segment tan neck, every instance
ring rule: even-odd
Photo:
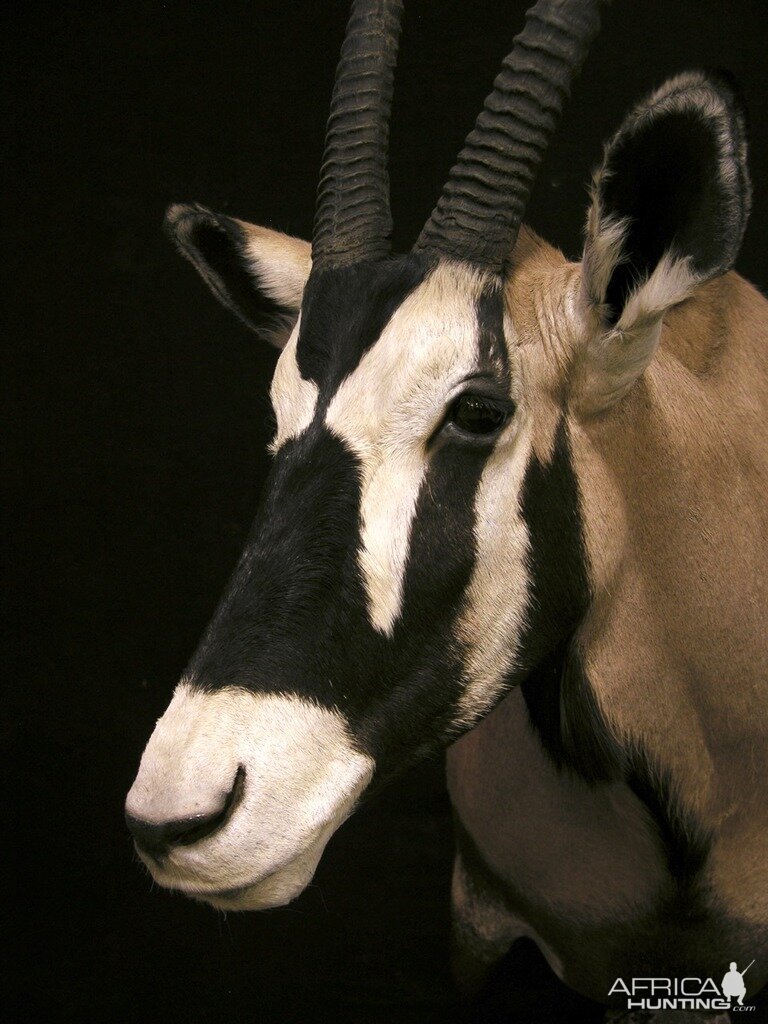
[[[575,468],[581,486],[586,542],[595,592],[594,606],[581,636],[587,671],[606,718],[625,743],[642,745],[655,764],[669,773],[691,811],[707,826],[715,827],[753,789],[757,795],[758,774],[768,767],[768,582],[764,576],[768,545],[768,514],[763,496],[768,488],[768,347],[766,301],[736,275],[730,274],[708,286],[669,316],[655,361],[624,401],[598,419],[571,423]]]

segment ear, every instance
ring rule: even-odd
[[[732,82],[723,75],[690,72],[671,79],[631,112],[606,148],[602,165],[594,176],[583,263],[583,296],[601,325],[589,342],[579,377],[586,393],[581,396],[587,407],[604,408],[621,398],[650,363],[658,344],[664,312],[686,298],[702,283],[733,267],[749,214],[751,193],[746,161],[745,113]]]
[[[166,231],[182,255],[193,264],[218,299],[250,328],[261,333],[280,348],[284,345],[298,316],[304,288],[311,267],[311,248],[309,243],[290,236],[215,213],[201,206],[175,204],[167,210],[165,222]]]

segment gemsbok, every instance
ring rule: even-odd
[[[729,961],[756,963],[744,980],[752,995],[768,974],[768,301],[732,270],[751,207],[743,111],[736,88],[724,74],[682,72],[637,104],[611,138],[592,182],[582,262],[571,263],[521,223],[534,174],[600,19],[598,0],[539,0],[532,9],[423,230],[409,254],[392,256],[387,164],[388,126],[402,0],[355,0],[335,80],[312,244],[191,205],[170,207],[167,230],[219,299],[247,325],[282,347],[270,392],[277,423],[271,469],[249,541],[208,629],[147,745],[125,809],[139,854],[156,882],[222,909],[255,909],[286,904],[307,886],[328,840],[367,792],[431,751],[445,748],[457,839],[452,897],[456,970],[465,988],[476,989],[518,936],[531,937],[567,986],[605,1003],[617,977],[722,977]]]

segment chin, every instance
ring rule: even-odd
[[[241,858],[231,872],[221,870],[220,865],[207,865],[198,861],[193,871],[188,864],[183,867],[169,863],[161,865],[139,852],[140,857],[155,882],[162,887],[220,910],[233,911],[253,911],[284,906],[298,897],[311,882],[329,835],[322,834],[302,852],[284,864],[260,876],[255,866],[250,873],[251,881],[239,882],[242,877],[249,878],[249,871]]]
[[[300,862],[274,872],[255,882],[241,886],[197,893],[187,891],[186,894],[219,910],[234,911],[254,911],[284,906],[299,896],[311,882],[319,855],[311,865],[306,863],[302,857]]]
[[[269,877],[251,885],[215,893],[192,894],[194,899],[219,910],[230,911],[256,911],[284,906],[299,896],[304,890],[309,881],[292,883]]]

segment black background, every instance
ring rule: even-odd
[[[122,804],[142,749],[240,551],[265,470],[269,420],[266,391],[276,354],[227,317],[161,235],[161,217],[168,202],[192,200],[308,238],[330,88],[347,9],[346,2],[252,0],[248,2],[6,5],[2,15],[5,133],[3,245],[6,397],[2,409],[10,452],[4,461],[5,611],[11,637],[5,664],[3,752],[10,797],[3,815],[14,883],[0,1016],[19,1021],[310,1022],[447,1022],[453,1001],[446,968],[450,825],[439,763],[414,771],[357,815],[332,841],[312,887],[292,907],[259,915],[222,915],[152,888],[134,857],[122,821]],[[762,0],[614,1],[541,174],[529,209],[528,222],[572,256],[578,255],[588,173],[628,105],[671,73],[693,66],[725,66],[741,78],[750,108],[755,207],[738,268],[761,287],[768,282],[762,242],[768,230],[766,17]],[[412,243],[523,16],[520,1],[408,0],[392,131],[392,191],[398,247]],[[557,1020],[540,1002],[523,1020]]]

